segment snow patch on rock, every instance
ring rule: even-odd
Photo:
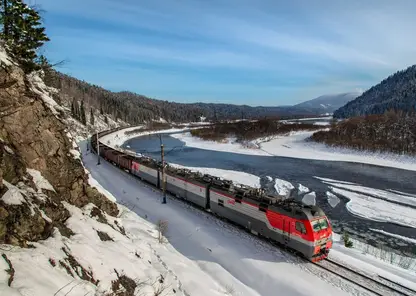
[[[25,198],[17,187],[11,184],[3,179],[3,184],[9,189],[2,195],[1,199],[5,204],[12,205],[20,205],[26,202]]]
[[[56,103],[54,99],[52,98],[52,94],[60,92],[56,89],[51,87],[46,86],[44,82],[40,76],[44,73],[40,72],[33,72],[27,76],[30,87],[31,90],[40,97],[43,101],[56,116],[59,115],[59,112],[63,112],[64,110],[60,105]]]
[[[27,168],[27,172],[31,175],[36,186],[39,190],[44,189],[51,191],[56,192],[52,185],[49,182],[49,181],[44,178],[39,171],[32,169]]]

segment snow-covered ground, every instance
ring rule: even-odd
[[[332,194],[344,196],[350,200],[346,206],[349,212],[355,215],[376,221],[396,223],[402,225],[416,228],[416,209],[406,205],[415,205],[415,198],[382,190],[374,189],[351,183],[347,184],[341,181],[320,178],[316,177],[317,179],[321,179],[325,184],[330,185],[330,189]],[[394,203],[391,201],[400,202],[404,205]]]
[[[73,295],[77,296],[94,295],[109,295],[119,278],[121,284],[119,293],[123,288],[135,290],[135,295],[158,295],[162,296],[173,295],[224,295],[227,288],[216,281],[205,277],[205,273],[193,261],[174,249],[169,243],[160,243],[158,237],[159,233],[155,224],[141,218],[124,206],[118,205],[120,212],[116,219],[102,212],[98,214],[94,205],[90,203],[81,209],[67,203],[62,202],[71,215],[64,224],[75,233],[69,237],[64,237],[56,227],[53,231],[52,236],[45,240],[31,242],[32,248],[23,248],[7,245],[0,245],[2,256],[0,260],[0,295],[15,296]],[[35,181],[38,193],[22,185],[16,187],[3,180],[3,184],[9,189],[1,198],[2,202],[11,205],[29,204],[32,213],[39,208],[31,202],[31,198],[47,198],[41,190],[54,190],[48,181],[36,170],[29,170]],[[94,179],[89,177],[90,184],[112,200],[117,200]],[[12,282],[8,284],[10,277],[9,271],[13,273]],[[45,220],[52,221],[42,212]],[[174,266],[176,274],[171,270]]]
[[[369,275],[380,275],[410,288],[416,291],[416,272],[414,271],[406,270],[378,259],[355,248],[347,248],[343,246],[339,236],[335,234],[333,248],[329,254],[329,258],[338,262],[342,263],[346,266],[362,271]]]
[[[372,231],[383,234],[389,236],[401,239],[412,243],[416,245],[416,239],[414,239],[410,238],[395,234],[387,232],[383,230],[373,229],[369,229]]]
[[[259,143],[260,147],[263,151],[275,156],[292,157],[296,158],[320,160],[333,161],[342,161],[364,163],[382,166],[398,168],[409,170],[416,170],[416,158],[411,156],[384,153],[364,152],[351,149],[331,147],[310,141],[306,141],[314,132],[296,132],[286,136],[282,136],[265,143]]]
[[[132,176],[104,161],[98,168],[94,154],[82,155],[86,167],[90,170],[93,177],[121,203],[127,206],[139,215],[154,223],[160,219],[165,219],[169,222],[168,246],[185,256],[199,271],[193,275],[193,283],[183,279],[190,273],[184,273],[185,266],[181,263],[173,262],[165,257],[160,257],[165,261],[172,273],[180,279],[183,289],[188,292],[193,288],[199,292],[190,295],[216,295],[209,292],[195,288],[196,282],[204,282],[209,281],[209,287],[214,286],[223,292],[233,290],[232,295],[272,295],[277,291],[284,295],[342,295],[347,293],[361,295],[358,291],[347,283],[321,270],[317,270],[304,263],[300,264],[297,258],[203,212],[193,208],[178,200],[169,198],[166,205],[161,205],[161,194],[150,186],[142,183]],[[378,273],[412,287],[412,281],[416,283],[416,276],[409,272],[364,255],[355,250],[349,250],[336,243],[331,256],[335,259],[344,260],[357,268],[366,268],[367,272]]]
[[[142,136],[153,134],[166,133],[171,133],[180,132],[191,129],[193,128],[173,128],[164,130],[148,131],[140,131],[140,129],[144,127],[142,124],[141,126],[137,126],[126,128],[104,136],[101,138],[101,142],[113,148],[117,149],[123,145],[126,141],[132,138]],[[136,130],[138,131],[130,134],[126,134],[126,132],[130,132]]]
[[[416,170],[416,158],[411,156],[383,153],[365,152],[342,148],[329,147],[323,144],[306,141],[314,132],[304,131],[300,132],[294,132],[289,135],[283,136],[270,137],[266,139],[261,139],[251,142],[258,148],[246,147],[230,139],[224,143],[220,143],[212,141],[205,141],[199,138],[192,137],[190,133],[176,134],[171,136],[184,142],[188,146],[203,149],[253,155],[290,157],[295,158],[332,161],[342,161],[364,163],[382,166],[398,168],[409,170]]]
[[[202,149],[220,151],[236,153],[250,155],[257,155],[270,156],[270,153],[257,148],[248,148],[244,146],[239,143],[236,143],[234,139],[229,139],[225,142],[206,141],[196,137],[194,137],[188,132],[184,133],[180,133],[171,135],[171,136],[184,142],[187,146]]]
[[[90,125],[90,112],[86,112],[86,116],[87,126],[85,126],[75,119],[70,116],[70,110],[68,107],[64,107],[68,115],[69,116],[65,119],[68,126],[76,141],[79,142],[89,137],[94,133],[112,129],[121,126],[128,126],[128,124],[120,119],[116,122],[108,115],[103,115],[97,110],[94,111],[94,125]]]

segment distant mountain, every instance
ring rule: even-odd
[[[314,99],[300,103],[301,104],[294,105],[294,107],[313,110],[318,110],[323,113],[331,113],[361,95],[361,93],[357,92],[350,92],[346,93],[327,95],[323,95]]]
[[[404,70],[399,71],[385,79],[378,84],[372,87],[354,100],[348,103],[334,112],[334,117],[339,118],[346,118],[363,115],[374,114],[382,114],[391,109],[405,111],[412,111],[416,109],[416,64]]]

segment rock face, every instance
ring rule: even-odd
[[[20,68],[12,64],[6,65],[2,63],[0,69],[0,196],[4,195],[9,189],[4,185],[3,179],[21,190],[26,201],[21,204],[13,204],[7,203],[0,199],[0,243],[18,244],[24,246],[27,241],[34,241],[48,236],[51,230],[55,226],[61,230],[65,230],[64,222],[70,216],[60,202],[65,201],[76,206],[81,207],[91,202],[108,214],[113,216],[118,214],[117,206],[96,190],[88,185],[87,176],[80,160],[71,153],[73,146],[72,140],[68,137],[63,113],[54,112],[38,91],[33,91],[33,84]],[[27,168],[38,170],[44,178],[48,180],[54,188],[55,192],[48,190],[38,191],[30,175],[26,172]],[[41,215],[40,209],[52,220]]]

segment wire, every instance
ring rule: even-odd
[[[166,153],[165,152],[165,156],[169,154],[171,152],[176,148],[182,148],[186,146],[184,145],[180,145],[182,146],[176,146],[174,147]]]

